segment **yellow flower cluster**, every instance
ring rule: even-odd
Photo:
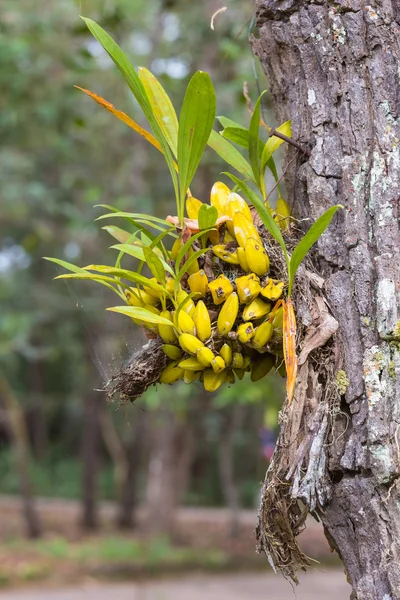
[[[235,378],[242,379],[246,371],[250,372],[251,381],[256,381],[265,376],[274,366],[278,367],[282,362],[281,343],[273,344],[278,356],[271,354],[271,341],[281,342],[283,320],[282,308],[273,308],[282,295],[285,283],[268,277],[270,262],[248,205],[244,199],[221,182],[216,182],[211,190],[210,203],[218,210],[218,219],[222,224],[205,235],[207,248],[212,251],[212,259],[201,269],[197,259],[192,262],[187,272],[180,282],[178,291],[172,278],[166,282],[166,289],[173,294],[175,289],[177,310],[159,310],[157,293],[149,288],[143,290],[139,299],[127,291],[128,300],[134,305],[145,304],[147,309],[170,321],[170,326],[165,323],[151,326],[144,324],[162,339],[164,352],[169,360],[159,379],[160,383],[170,384],[182,378],[187,384],[199,379],[207,391],[214,392],[224,383],[234,383]],[[199,211],[203,203],[191,196],[186,203],[188,217],[192,224],[197,222]],[[182,239],[178,237],[171,252],[171,260],[176,258],[183,244]],[[276,217],[284,225],[285,213]],[[187,254],[195,252],[193,246]]]

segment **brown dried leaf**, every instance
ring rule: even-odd
[[[313,324],[308,329],[304,342],[302,350],[299,357],[298,364],[301,365],[306,361],[309,354],[313,350],[324,345],[329,340],[331,336],[335,334],[338,328],[338,323],[334,317],[330,314],[327,306],[323,298],[319,296],[314,296],[315,304],[313,307]]]

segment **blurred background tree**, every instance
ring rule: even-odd
[[[0,189],[0,369],[14,400],[19,402],[27,435],[26,450],[33,454],[26,475],[38,495],[82,499],[81,525],[89,529],[98,527],[98,499],[116,499],[119,503],[117,520],[120,527],[134,526],[137,502],[145,501],[148,508],[148,527],[157,532],[173,532],[175,508],[181,503],[203,506],[229,505],[232,512],[231,532],[236,532],[238,507],[255,505],[266,462],[259,439],[266,409],[273,413],[267,424],[271,434],[281,398],[281,380],[271,378],[250,386],[248,380],[213,396],[205,396],[194,386],[150,390],[134,407],[107,407],[101,388],[115,369],[144,338],[134,325],[128,330],[125,319],[103,311],[109,300],[95,286],[51,281],[58,271],[40,257],[54,256],[83,265],[108,260],[104,255],[109,239],[94,220],[100,211],[92,206],[108,202],[122,209],[150,211],[162,217],[172,212],[174,201],[167,171],[157,155],[143,140],[72,87],[76,84],[96,92],[138,120],[142,119],[118,71],[79,19],[79,13],[97,20],[117,39],[134,64],[148,66],[168,90],[175,105],[179,107],[190,75],[197,69],[209,71],[217,91],[219,113],[247,124],[249,118],[242,92],[243,80],[250,80],[250,89],[257,95],[247,34],[253,7],[251,1],[231,0],[225,13],[217,17],[214,32],[210,27],[211,16],[222,4],[213,0],[188,5],[184,0],[86,0],[49,3],[43,0],[3,0],[0,9]],[[12,432],[4,383],[0,392],[0,493],[18,493],[21,489],[21,474],[13,467]],[[196,197],[206,199],[223,166],[209,152],[191,189]]]

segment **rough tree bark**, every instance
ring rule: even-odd
[[[330,342],[331,373],[341,372],[336,378],[337,396],[332,403],[332,379],[327,386],[329,365],[319,371],[314,351],[299,371],[298,390],[290,416],[282,419],[281,444],[291,427],[296,429],[297,449],[291,454],[298,462],[276,460],[266,479],[258,529],[260,547],[272,558],[273,549],[266,533],[269,523],[266,511],[272,478],[278,462],[291,484],[291,499],[301,499],[322,521],[329,541],[343,559],[356,600],[400,598],[400,301],[400,232],[399,228],[400,166],[400,84],[400,4],[398,0],[256,0],[259,39],[252,40],[254,50],[260,59],[268,79],[278,122],[292,118],[293,137],[311,150],[309,159],[299,155],[289,168],[287,179],[289,198],[298,219],[316,218],[331,205],[341,203],[344,208],[317,244],[313,261],[324,280],[320,293],[339,325],[338,332]],[[300,298],[296,307],[301,326],[310,326],[310,320]],[[295,559],[292,567],[282,567],[286,575],[295,577]],[[297,296],[311,294],[315,302],[316,290],[310,286]],[[295,150],[289,149],[287,161],[293,160]],[[307,416],[300,428],[299,411]],[[293,416],[299,420],[294,428]]]

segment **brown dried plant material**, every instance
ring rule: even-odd
[[[303,365],[311,351],[324,345],[338,330],[338,323],[334,317],[330,314],[327,306],[324,300],[321,296],[315,296],[314,301],[315,301],[313,313],[313,323],[308,330],[303,343],[303,347],[298,360],[299,367],[302,363]]]
[[[111,379],[108,383],[106,387],[108,398],[112,400],[119,395],[121,402],[132,401],[141,396],[147,389],[151,385],[157,381],[168,360],[162,349],[163,342],[160,339],[150,340],[150,341],[133,355],[128,364],[120,369]]]

